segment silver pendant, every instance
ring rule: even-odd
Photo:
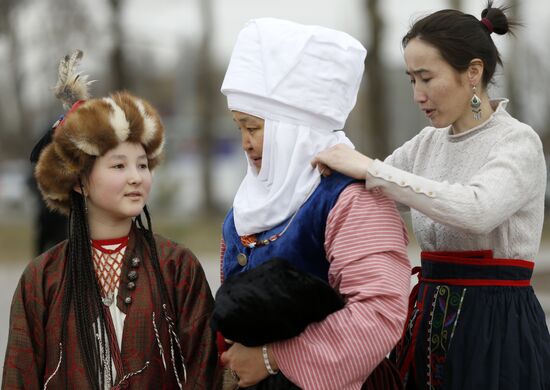
[[[238,264],[244,267],[247,264],[248,260],[246,254],[242,253],[239,253],[237,256],[237,260]]]
[[[102,297],[102,303],[106,306],[108,307],[112,305],[113,301],[114,301],[113,296],[112,294],[107,295],[109,296]]]

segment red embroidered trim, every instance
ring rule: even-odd
[[[128,245],[129,240],[129,236],[126,236],[118,238],[99,240],[92,240],[92,247],[104,253],[111,254],[118,252]],[[104,247],[107,246],[115,245],[120,244],[114,249],[110,249]]]
[[[437,283],[449,285],[468,286],[514,286],[518,287],[525,286],[530,286],[530,280],[509,280],[487,279],[434,279],[422,278],[420,282],[433,283]]]
[[[448,263],[452,263],[483,266],[512,266],[530,269],[534,269],[534,262],[520,259],[498,259],[492,258],[492,251],[472,251],[462,254],[459,252],[421,252],[421,259],[435,262]],[[486,253],[490,253],[489,257]],[[475,254],[481,254],[479,256]]]

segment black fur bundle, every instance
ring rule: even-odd
[[[287,261],[279,258],[274,258],[250,270],[228,278],[217,291],[212,321],[212,327],[226,338],[250,347],[258,346],[298,336],[310,323],[321,321],[330,314],[344,307],[344,300],[327,282],[310,274],[298,270]],[[246,389],[265,390],[289,390],[298,388],[279,372],[256,385]]]

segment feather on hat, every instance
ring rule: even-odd
[[[64,214],[68,214],[70,210],[70,193],[77,184],[80,176],[90,170],[96,157],[101,156],[124,141],[141,144],[144,148],[148,159],[149,169],[153,169],[159,162],[163,155],[164,139],[164,128],[158,113],[148,102],[125,91],[112,93],[109,97],[89,99],[88,87],[91,83],[86,77],[75,71],[83,52],[77,50],[71,55],[66,56],[59,64],[59,79],[55,89],[55,94],[63,103],[66,108],[71,107],[68,113],[51,131],[52,142],[46,145],[41,145],[42,150],[38,152],[38,160],[35,170],[35,176],[44,199],[49,207]]]

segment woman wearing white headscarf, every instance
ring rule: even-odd
[[[397,342],[406,316],[410,269],[406,251],[407,233],[394,204],[380,193],[363,191],[364,184],[337,173],[323,179],[309,163],[315,155],[328,147],[341,143],[353,146],[341,129],[354,105],[364,68],[365,49],[359,42],[345,33],[317,26],[306,26],[275,19],[257,19],[249,22],[239,34],[222,87],[234,120],[241,131],[242,145],[248,159],[248,170],[223,225],[222,260],[222,280],[255,268],[274,257],[286,259],[296,268],[327,281],[344,299],[344,307],[320,321],[307,326],[299,336],[257,347],[247,347],[236,342],[221,357],[222,361],[235,375],[241,387],[254,385],[278,371],[302,389],[359,389]]]

